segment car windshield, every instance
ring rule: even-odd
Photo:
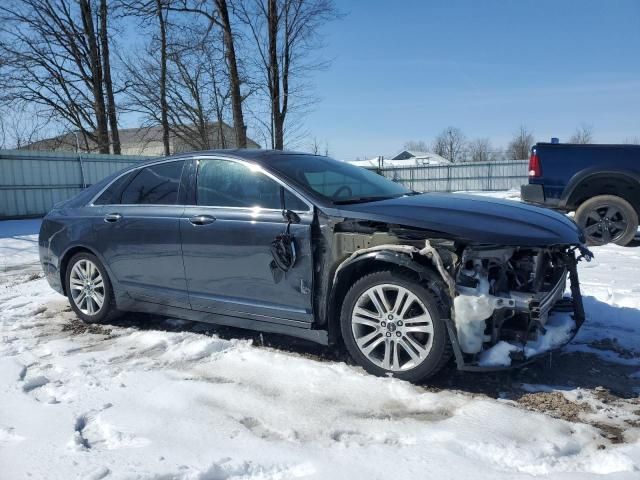
[[[405,187],[371,171],[326,157],[313,155],[282,155],[268,162],[274,169],[308,190],[330,201],[336,205],[381,200],[414,193]]]

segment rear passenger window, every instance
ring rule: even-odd
[[[171,205],[177,203],[179,188],[184,161],[174,161],[151,166],[141,169],[135,177],[122,193],[120,203],[125,204],[152,204]]]
[[[138,171],[134,171],[124,175],[119,178],[111,183],[103,192],[93,203],[95,205],[103,205],[116,204],[120,203],[120,193],[122,189],[131,179]]]

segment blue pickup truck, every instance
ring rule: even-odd
[[[522,186],[521,195],[523,201],[544,206],[566,212],[575,211],[575,221],[584,231],[588,245],[601,245],[611,242],[621,245],[626,245],[632,241],[637,233],[640,210],[640,145],[576,144],[563,144],[555,143],[537,143],[532,149],[529,164],[529,183]]]

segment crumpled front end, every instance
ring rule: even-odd
[[[453,300],[452,319],[447,322],[459,370],[483,370],[500,369],[519,366],[566,344],[573,338],[584,321],[584,314],[577,273],[577,262],[584,257],[590,260],[591,254],[583,247],[559,247],[537,248],[481,246],[468,246],[463,251],[455,271],[455,295]],[[564,295],[569,285],[571,295]]]

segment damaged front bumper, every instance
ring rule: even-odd
[[[506,296],[487,294],[483,296],[490,299],[491,317],[482,322],[483,327],[481,345],[472,346],[460,327],[462,320],[454,305],[460,302],[455,302],[452,310],[453,318],[445,320],[453,349],[458,369],[465,371],[494,371],[520,367],[563,347],[573,339],[585,320],[585,316],[578,278],[577,265],[578,261],[585,257],[590,261],[591,253],[582,247],[567,250],[562,255],[562,267],[553,282],[551,288],[536,293],[512,292]],[[517,315],[520,321],[526,328],[512,328],[500,321],[507,315]],[[457,285],[458,296],[462,297],[470,289]],[[571,296],[565,296],[568,280]]]

